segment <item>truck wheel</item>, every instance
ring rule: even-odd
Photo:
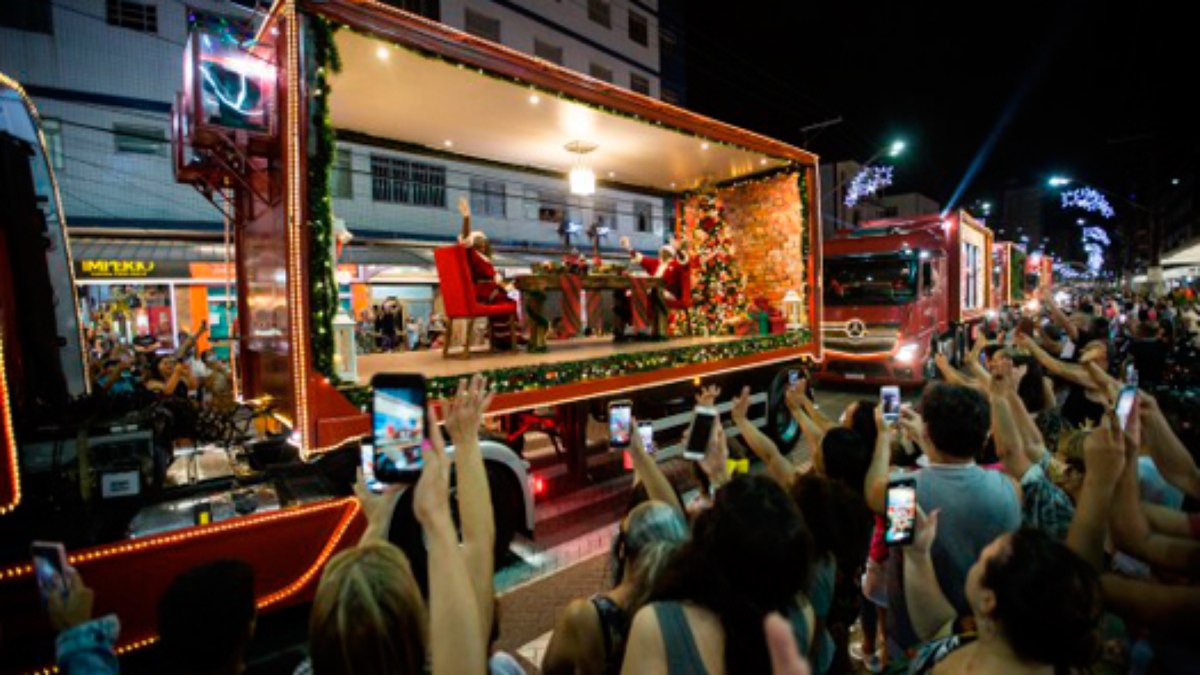
[[[791,452],[800,438],[801,432],[799,425],[792,416],[786,405],[786,392],[789,384],[787,371],[781,371],[773,377],[768,392],[766,423],[766,433],[785,455]]]

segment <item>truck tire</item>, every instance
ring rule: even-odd
[[[484,462],[491,493],[495,533],[494,565],[497,570],[503,563],[513,539],[519,527],[521,515],[524,511],[520,492],[514,478],[501,467],[491,462]],[[414,485],[405,490],[397,502],[388,532],[388,540],[402,550],[408,559],[414,576],[426,597],[428,590],[428,561],[423,532],[413,510]],[[451,510],[456,529],[460,528],[458,511],[453,494],[456,489],[456,483],[452,476],[451,491]]]
[[[766,433],[785,455],[790,453],[800,439],[801,433],[799,425],[792,416],[786,405],[786,392],[789,384],[787,370],[778,373],[772,378],[767,393]]]

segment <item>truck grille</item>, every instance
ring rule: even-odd
[[[897,340],[898,323],[885,323],[867,324],[854,320],[847,322],[822,322],[822,333],[824,348],[854,354],[885,353],[890,352],[895,348]]]

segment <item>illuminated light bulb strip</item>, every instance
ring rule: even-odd
[[[300,158],[299,140],[301,132],[300,117],[300,72],[303,66],[300,56],[299,38],[300,22],[296,12],[295,0],[287,0],[282,10],[287,43],[287,62],[283,64],[287,71],[287,127],[284,131],[289,185],[288,190],[287,212],[285,216],[288,244],[288,290],[290,303],[292,362],[295,413],[297,424],[292,429],[298,436],[299,453],[302,459],[308,459],[309,431],[308,388],[307,322],[303,311],[304,301],[302,258],[301,219],[303,212],[301,201]]]
[[[256,599],[256,607],[261,610],[282,601],[304,589],[323,569],[325,564],[337,548],[345,534],[361,510],[359,503],[353,497],[335,502],[338,507],[349,502],[352,507],[343,516],[336,529],[310,567],[293,582],[278,591]],[[116,646],[115,653],[119,656],[150,646],[160,640],[156,634],[136,641]],[[56,666],[32,672],[39,673],[56,673],[60,671]]]
[[[879,190],[892,184],[893,180],[893,166],[866,166],[853,178],[844,199],[845,206],[853,207],[862,199],[872,195]]]
[[[371,434],[363,434],[352,436],[345,438],[334,444],[318,447],[313,447],[308,450],[309,456],[321,455],[341,448],[353,442],[359,442],[370,437]]]
[[[169,546],[201,538],[213,537],[241,529],[260,527],[267,524],[309,515],[315,512],[344,508],[350,504],[354,505],[352,512],[357,514],[358,506],[353,496],[266,514],[237,518],[217,524],[193,527],[176,534],[166,535],[111,546],[91,551],[68,555],[68,562],[73,565]],[[31,575],[33,570],[31,563],[0,569],[0,582]]]
[[[5,459],[12,496],[8,503],[0,504],[0,516],[9,513],[19,505],[22,497],[17,454],[17,442],[12,423],[9,393],[7,379],[3,332],[4,327],[0,326],[0,433],[8,449]]]
[[[74,307],[79,307],[76,292],[77,286],[72,254],[67,231],[65,212],[63,206],[59,184],[51,162],[43,130],[41,117],[33,101],[18,82],[0,72],[0,84],[14,90],[22,100],[27,110],[34,120],[43,158],[50,181],[57,216],[60,223],[69,278],[71,298]],[[85,391],[91,394],[92,386],[91,378],[87,377],[88,369],[88,351],[82,322],[77,320],[76,327],[81,350],[80,360],[83,376]]]
[[[346,512],[334,533],[327,541],[325,545],[311,566],[298,578],[286,587],[259,599],[256,604],[260,610],[294,595],[307,586],[310,581],[323,570],[325,564],[337,548],[346,532],[362,508],[356,499],[348,498],[351,508]]]
[[[1077,207],[1089,212],[1097,213],[1107,219],[1114,216],[1115,212],[1104,195],[1092,187],[1083,187],[1061,193],[1061,204],[1063,208]]]

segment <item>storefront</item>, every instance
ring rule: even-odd
[[[232,268],[225,261],[224,246],[218,243],[147,240],[118,240],[79,238],[72,241],[81,317],[86,333],[100,337],[106,336],[119,343],[130,344],[139,337],[154,337],[163,352],[178,348],[181,333],[194,334],[207,323],[208,331],[198,342],[199,351],[213,349],[219,358],[228,359],[237,320],[236,288]],[[356,314],[369,306],[369,294],[361,279],[359,265],[338,265],[338,278],[343,308]]]

